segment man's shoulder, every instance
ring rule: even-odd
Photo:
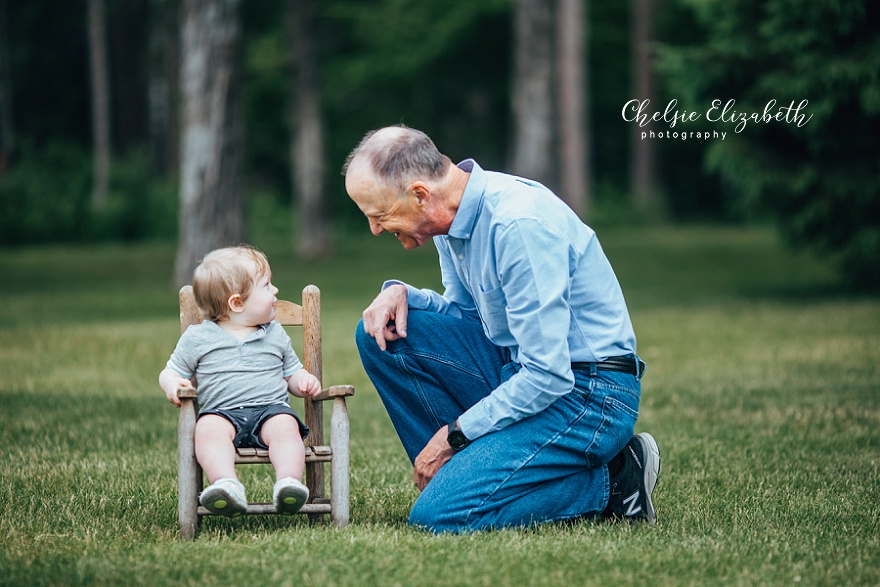
[[[491,221],[498,224],[507,225],[521,221],[535,220],[539,221],[565,213],[565,207],[556,195],[541,183],[515,176],[499,173],[493,173],[496,177],[488,184],[485,196],[485,209]]]

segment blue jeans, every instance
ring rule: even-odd
[[[447,462],[421,493],[410,514],[410,524],[439,532],[463,532],[508,527],[522,527],[534,524],[597,515],[605,509],[609,499],[609,478],[607,464],[632,437],[638,413],[640,384],[636,376],[623,373],[591,370],[575,371],[575,389],[539,413],[477,439]],[[519,364],[510,361],[508,351],[488,341],[480,324],[442,314],[409,309],[407,338],[389,343],[385,353],[363,329],[362,321],[357,327],[356,340],[364,368],[377,389],[411,462],[438,430],[459,416],[519,370]]]

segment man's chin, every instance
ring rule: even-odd
[[[410,237],[401,238],[402,237],[397,237],[404,249],[411,250],[417,248],[422,245],[418,241]]]

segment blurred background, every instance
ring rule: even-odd
[[[454,162],[472,156],[485,168],[523,175],[546,183],[592,226],[656,224],[773,225],[787,244],[831,258],[847,287],[880,289],[880,5],[874,0],[633,0],[624,3],[575,0],[75,0],[65,2],[0,0],[0,248],[50,243],[177,241],[176,283],[187,283],[194,263],[211,248],[231,242],[252,241],[255,234],[284,240],[302,258],[326,258],[349,232],[367,233],[366,223],[344,192],[340,168],[347,154],[368,130],[399,122],[425,131]],[[761,114],[772,99],[778,108],[805,101],[806,124],[751,122],[739,133],[734,122],[708,122],[705,114],[714,100],[735,100],[735,111]],[[702,114],[698,121],[642,126],[621,116],[626,103],[648,100],[647,115],[671,109]],[[688,131],[691,138],[640,138],[644,132]],[[696,139],[693,133],[726,132],[725,138]]]

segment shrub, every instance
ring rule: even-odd
[[[91,156],[86,150],[66,142],[53,142],[39,149],[29,145],[23,146],[17,158],[17,163],[0,178],[0,245],[119,240],[138,240],[173,237],[176,233],[177,219],[176,189],[172,183],[151,177],[146,156],[138,151],[123,159],[114,161],[107,207],[101,210],[94,209],[91,202]]]

